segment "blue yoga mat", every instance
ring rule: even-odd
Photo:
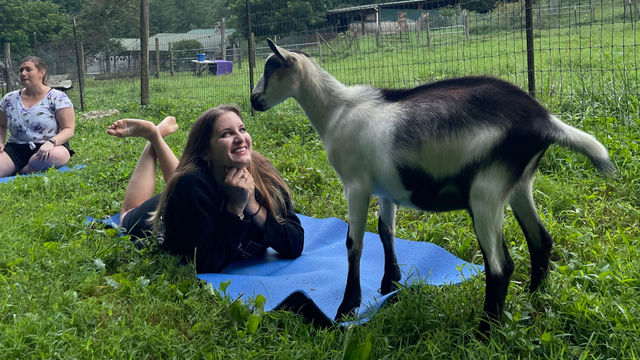
[[[237,261],[230,264],[220,273],[197,274],[197,276],[217,289],[222,282],[231,281],[225,293],[234,299],[239,297],[246,302],[260,294],[266,298],[264,310],[288,309],[297,312],[322,325],[334,324],[333,319],[342,300],[347,274],[347,252],[345,244],[348,225],[342,220],[335,218],[318,219],[298,214],[305,232],[305,244],[302,256],[292,260],[283,260],[270,248],[265,258]],[[433,285],[455,284],[468,279],[483,271],[484,267],[463,261],[440,247],[430,243],[395,239],[397,258],[402,274],[401,284],[410,285],[415,283]],[[384,269],[383,249],[378,235],[367,232],[364,237],[364,247],[361,260],[362,305],[358,310],[357,323],[365,323],[395,292],[383,296],[378,292]],[[116,228],[119,223],[119,214],[100,221]]]
[[[40,176],[46,174],[46,172],[35,172],[37,173],[32,173],[24,175],[19,175],[0,178],[0,183],[3,183],[8,182],[13,180],[18,176],[22,177],[27,176]],[[86,165],[75,165],[74,167],[70,168],[66,166],[63,166],[55,170],[58,172],[67,172],[79,169],[86,167]]]

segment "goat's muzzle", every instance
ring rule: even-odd
[[[254,94],[251,94],[250,101],[253,108],[258,111],[265,111],[269,109],[271,107],[266,106],[262,100],[260,94],[256,93],[252,93]]]

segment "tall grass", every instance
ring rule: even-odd
[[[551,275],[545,289],[533,295],[527,292],[529,260],[525,240],[510,210],[506,208],[505,237],[516,265],[502,324],[494,327],[489,341],[478,341],[475,332],[481,313],[485,282],[482,276],[456,286],[415,286],[401,290],[397,301],[384,307],[367,325],[345,328],[316,328],[295,314],[283,312],[260,313],[260,303],[242,305],[227,297],[220,288],[205,286],[194,277],[194,267],[180,266],[175,258],[153,248],[140,250],[108,228],[84,225],[84,215],[102,217],[119,211],[127,182],[144,143],[136,139],[119,139],[107,136],[104,129],[118,117],[91,120],[78,113],[76,134],[71,143],[76,152],[71,164],[87,164],[87,168],[69,173],[48,172],[40,177],[20,177],[0,188],[0,358],[156,358],[383,359],[448,358],[452,359],[575,358],[586,359],[637,358],[640,353],[638,321],[640,317],[639,182],[639,118],[623,103],[637,104],[637,79],[619,85],[620,78],[585,82],[586,96],[554,90],[541,99],[568,122],[590,131],[608,147],[620,173],[616,178],[602,178],[582,156],[554,147],[543,158],[533,192],[543,222],[555,240]],[[326,160],[324,148],[297,105],[290,100],[274,109],[245,119],[256,148],[273,161],[292,188],[296,211],[315,217],[347,217],[340,181]],[[248,110],[247,88],[234,85],[245,82],[243,72],[232,76],[195,78],[187,75],[151,80],[151,104],[142,108],[138,105],[138,81],[89,82],[86,99],[89,110],[116,108],[122,117],[146,118],[157,122],[168,114],[176,116],[181,129],[167,140],[176,153],[180,154],[191,124],[205,108],[233,100]],[[439,49],[422,49],[430,60],[426,67],[396,64],[392,58],[406,55],[373,52],[369,55],[348,55],[341,60],[326,59],[324,65],[343,81],[361,82],[374,71],[366,60],[381,64],[372,83],[397,84],[383,76],[386,71],[406,72],[407,81],[417,82],[461,74],[474,62],[449,63],[445,60],[462,51],[455,44]],[[402,208],[397,215],[398,238],[434,242],[462,259],[476,263],[483,262],[466,212],[433,214]],[[579,82],[584,74],[600,74],[580,61],[562,62],[568,69],[560,83]],[[490,42],[465,49],[465,57],[482,58],[481,50],[495,46]],[[372,199],[367,230],[376,232],[376,201]],[[498,65],[505,74],[523,71],[509,61]],[[536,40],[541,44],[563,41],[558,33],[550,39],[543,34]],[[603,116],[598,107],[621,112],[622,116]],[[629,92],[609,91],[609,86],[625,86]],[[555,76],[544,85],[558,90]],[[541,56],[539,64],[557,65]],[[513,62],[523,60],[514,50]],[[252,311],[260,323],[249,321]]]

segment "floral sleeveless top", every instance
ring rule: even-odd
[[[67,95],[63,92],[52,88],[43,99],[28,109],[25,108],[20,95],[20,90],[13,91],[5,95],[0,102],[0,110],[6,114],[8,122],[8,128],[11,134],[8,141],[20,144],[29,144],[31,149],[35,149],[35,144],[39,144],[56,135],[59,131],[59,125],[56,120],[55,115],[56,110],[73,106]]]

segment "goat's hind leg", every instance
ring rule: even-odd
[[[514,270],[514,265],[504,241],[503,226],[504,210],[506,189],[508,185],[494,173],[479,174],[471,188],[470,199],[470,210],[476,234],[485,262],[486,285],[485,290],[484,316],[480,326],[480,331],[485,334],[489,331],[490,323],[498,321],[503,310],[509,284],[510,278]]]
[[[381,284],[380,292],[384,295],[389,293],[397,289],[397,283],[401,280],[401,275],[396,256],[394,244],[395,234],[395,223],[396,205],[388,199],[383,197],[379,197],[379,201],[380,212],[378,226],[378,230],[384,250],[385,263],[384,268],[384,275]]]
[[[512,193],[509,202],[516,218],[522,229],[528,245],[531,260],[531,274],[530,291],[534,292],[548,275],[550,257],[550,253],[552,248],[552,238],[546,230],[543,225],[536,210],[532,195],[532,191],[533,175],[517,184]]]

